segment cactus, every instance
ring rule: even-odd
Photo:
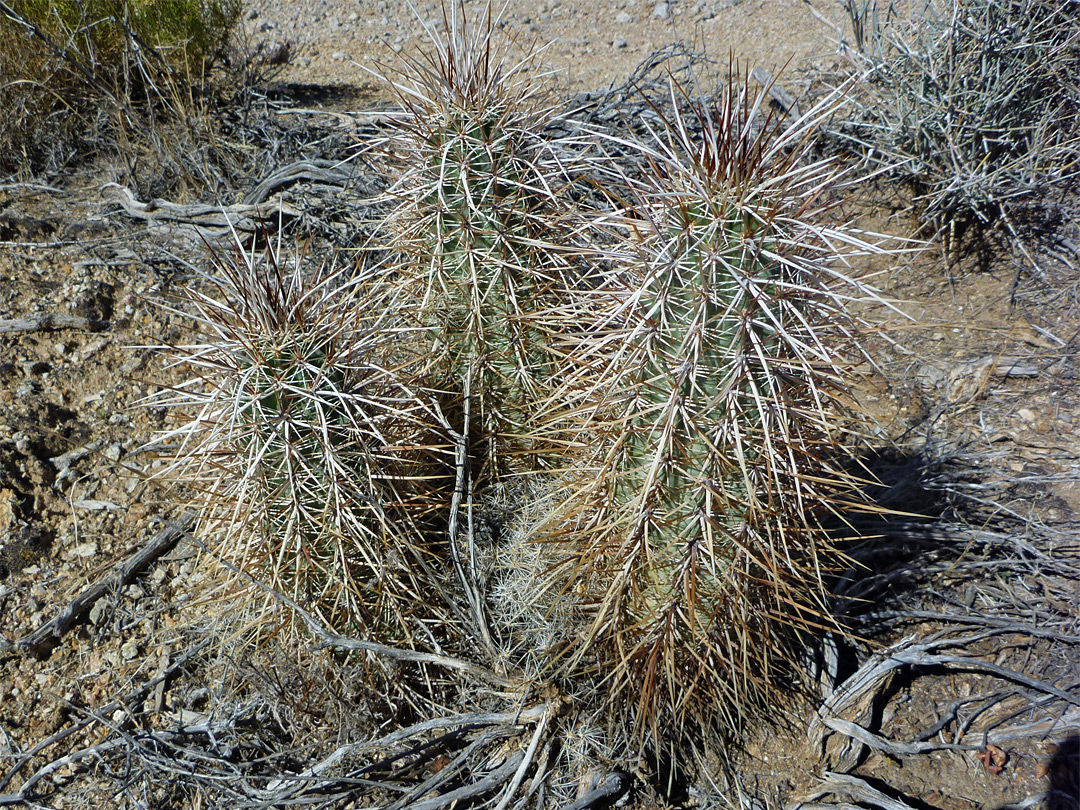
[[[767,92],[751,93],[736,77],[713,102],[692,98],[673,82],[670,112],[660,112],[661,130],[631,158],[646,170],[620,179],[631,203],[616,202],[603,217],[606,233],[583,225],[590,217],[573,204],[580,175],[614,171],[587,155],[585,140],[558,134],[556,109],[495,43],[491,13],[470,28],[459,5],[445,15],[446,37],[398,70],[385,69],[405,109],[386,150],[406,162],[390,193],[397,204],[378,236],[389,238],[387,267],[304,275],[298,260],[290,273],[273,251],[220,263],[216,297],[195,296],[198,319],[212,334],[203,346],[185,347],[181,361],[198,373],[177,395],[196,415],[173,435],[203,465],[228,558],[254,577],[314,608],[331,625],[399,646],[429,646],[489,665],[503,683],[523,686],[550,678],[579,703],[585,719],[572,749],[654,752],[702,726],[731,730],[768,695],[793,655],[793,634],[831,625],[826,578],[844,560],[828,528],[851,510],[867,508],[850,445],[850,425],[860,418],[846,387],[861,325],[848,313],[848,301],[873,295],[842,269],[851,257],[883,251],[870,235],[821,224],[838,176],[831,162],[813,160],[809,135],[834,108],[834,96],[790,124],[767,112]],[[473,513],[503,514],[502,531],[484,536]],[[628,237],[613,249],[586,244],[621,225]],[[601,716],[607,714],[609,736],[597,743]],[[624,153],[631,140],[611,136]]]
[[[574,315],[566,312],[565,273],[569,265],[568,188],[586,170],[579,155],[584,146],[573,137],[544,133],[560,120],[552,99],[528,72],[537,54],[527,53],[514,63],[507,44],[497,44],[490,6],[482,19],[471,23],[457,4],[444,11],[445,38],[431,33],[434,48],[415,57],[403,56],[401,68],[383,71],[406,112],[391,143],[406,167],[391,191],[399,205],[390,218],[394,245],[405,258],[401,272],[410,293],[421,300],[444,385],[464,401],[472,426],[457,420],[460,432],[486,444],[482,455],[487,475],[494,479],[510,470],[530,470],[552,449],[536,435],[536,415],[547,410],[555,343]]]
[[[431,604],[438,550],[423,538],[424,515],[416,508],[409,481],[423,464],[417,450],[424,427],[421,401],[403,381],[419,370],[408,349],[416,330],[407,324],[408,310],[377,270],[306,269],[299,251],[289,261],[269,244],[261,253],[237,246],[233,257],[215,255],[216,274],[207,278],[208,292],[188,291],[186,298],[203,338],[198,344],[167,347],[190,378],[172,391],[170,402],[184,414],[184,423],[165,438],[178,446],[174,471],[201,491],[208,505],[205,524],[226,564],[290,597],[332,628],[373,633],[386,640],[408,644],[412,632],[409,617],[420,605]]]
[[[606,673],[605,681],[638,744],[660,744],[690,721],[729,729],[779,681],[789,632],[831,625],[825,582],[841,557],[824,526],[861,504],[844,431],[853,415],[845,385],[852,377],[844,356],[858,330],[845,302],[871,293],[837,269],[847,257],[881,250],[853,229],[820,227],[821,197],[837,180],[830,163],[809,161],[808,134],[836,100],[828,100],[791,125],[765,113],[766,98],[732,80],[714,103],[691,99],[675,84],[663,132],[644,151],[652,169],[626,222],[629,239],[610,281],[612,311],[605,317],[625,339],[599,334],[595,340],[610,357],[595,398],[602,404],[583,431],[602,452],[576,481],[565,486],[562,505],[534,531],[562,550],[563,566],[551,568],[566,592],[578,593],[587,628],[559,665],[565,676],[593,667]]]

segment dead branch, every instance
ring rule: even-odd
[[[611,772],[602,781],[571,804],[564,810],[585,810],[600,802],[611,798],[625,791],[629,785],[627,775],[620,772]]]
[[[278,168],[246,195],[243,203],[249,206],[263,204],[271,194],[279,189],[300,181],[310,181],[334,186],[343,187],[359,178],[361,173],[358,167],[350,163],[321,159],[307,161],[300,161]]]
[[[73,329],[95,332],[101,331],[106,328],[107,324],[97,321],[93,321],[87,318],[63,313],[44,313],[39,315],[13,319],[0,319],[0,334],[24,332],[55,331]]]
[[[192,658],[201,652],[210,641],[203,641],[186,652],[166,669],[149,681],[119,698],[100,708],[93,714],[43,740],[22,756],[0,781],[0,790],[4,789],[21,770],[35,757],[48,748],[97,721],[100,717],[110,715],[117,711],[144,700],[160,684],[167,680]],[[23,803],[27,800],[28,791],[43,777],[56,770],[60,765],[49,763],[26,780],[16,794],[0,794],[0,806]]]
[[[82,591],[54,617],[34,631],[15,642],[15,648],[21,652],[43,656],[48,654],[67,630],[86,616],[96,601],[108,593],[117,591],[167,552],[185,535],[195,520],[194,513],[188,513],[156,534],[148,543],[132,556],[124,560],[102,578]]]
[[[213,240],[232,237],[235,232],[256,233],[263,227],[268,214],[278,212],[283,216],[293,219],[301,217],[303,212],[280,198],[269,200],[262,204],[236,204],[227,206],[191,205],[181,205],[162,200],[140,202],[129,189],[114,183],[108,183],[101,190],[102,195],[119,206],[128,216],[145,221],[152,226],[163,227],[161,223],[174,223],[180,226],[180,232],[192,238]]]
[[[808,810],[822,805],[813,804],[816,800],[826,795],[832,794],[849,796],[862,806],[868,806],[882,810],[914,810],[914,806],[898,799],[891,798],[859,777],[848,774],[842,774],[826,771],[818,791],[811,795],[788,805],[787,810]],[[848,805],[826,805],[833,808],[850,806]]]
[[[485,777],[473,784],[459,788],[438,796],[416,802],[409,806],[408,810],[433,810],[489,792],[497,788],[507,781],[517,770],[525,756],[524,752],[516,752],[497,768],[488,773]]]

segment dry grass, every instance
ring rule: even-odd
[[[77,157],[118,141],[139,139],[161,119],[179,119],[198,111],[210,86],[210,73],[224,59],[240,14],[240,0],[176,0],[166,3],[143,0],[64,0],[60,2],[12,0],[0,3],[0,161],[1,171],[32,171],[57,169]]]

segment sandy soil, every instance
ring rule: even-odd
[[[681,0],[664,4],[647,0],[539,0],[510,0],[500,5],[499,24],[512,38],[546,47],[543,60],[568,93],[598,91],[623,82],[651,54],[674,43],[684,43],[726,63],[729,53],[741,64],[760,65],[774,73],[788,64],[805,67],[831,57],[835,50],[828,41],[837,31],[815,18],[805,0]],[[432,2],[411,4],[404,0],[382,0],[361,4],[328,0],[299,0],[285,4],[258,0],[248,3],[247,27],[256,43],[289,43],[294,59],[281,75],[283,81],[318,84],[370,85],[373,79],[367,71],[399,50],[413,51],[425,42],[424,26],[439,30],[443,24],[442,5]],[[838,25],[843,22],[837,8],[827,8],[823,16]],[[464,5],[469,15],[479,14],[484,4],[474,0]]]

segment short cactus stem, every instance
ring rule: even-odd
[[[214,257],[217,274],[207,277],[210,294],[190,293],[187,300],[204,341],[194,345],[167,347],[191,377],[168,400],[186,414],[187,421],[166,438],[179,443],[178,474],[202,491],[207,501],[205,520],[227,566],[240,572],[236,587],[245,588],[245,576],[276,589],[334,629],[358,630],[405,643],[412,631],[407,616],[416,609],[402,604],[435,586],[430,563],[442,553],[422,536],[423,521],[408,483],[423,471],[423,404],[409,389],[410,378],[423,364],[410,358],[409,344],[418,342],[406,307],[379,271],[307,268],[301,253],[286,257],[269,245],[264,251]]]

